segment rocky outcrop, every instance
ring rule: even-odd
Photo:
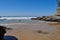
[[[53,22],[51,21],[56,22],[60,22],[60,17],[58,16],[41,16],[43,17],[32,18],[32,20],[39,20],[46,21],[50,21]]]
[[[4,40],[4,38],[3,38],[5,33],[8,32],[5,30],[11,30],[11,28],[8,28],[4,26],[0,26],[0,40]]]
[[[55,15],[56,16],[60,16],[60,6],[59,8],[58,6],[57,11]]]
[[[34,18],[31,19],[33,20],[38,20],[49,21],[55,21],[53,22],[57,21],[55,22],[60,22],[60,0],[56,1],[58,2],[57,13],[55,15],[51,16],[45,16]]]
[[[42,17],[38,17],[34,18],[31,18],[31,20],[40,20],[41,18]]]
[[[58,0],[57,3],[58,3],[57,10],[56,14],[54,15],[59,16],[60,16],[60,0]]]
[[[43,17],[32,18],[32,20],[49,20],[53,17],[49,16],[41,16]]]
[[[0,40],[5,40],[3,39],[5,32],[6,34],[6,30],[4,26],[0,26]]]

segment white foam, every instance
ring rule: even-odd
[[[35,18],[37,17],[1,17],[0,19],[28,19]]]

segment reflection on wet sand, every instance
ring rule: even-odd
[[[60,28],[59,25],[53,25],[42,22],[42,23],[37,24],[39,23],[35,24],[29,23],[18,23],[14,24],[16,23],[5,25],[7,24],[4,25],[3,23],[4,26],[13,28],[13,30],[7,30],[7,33],[4,35],[10,35],[14,36],[18,38],[18,40],[60,40],[60,32],[59,34],[60,30],[59,32]]]
[[[35,32],[37,33],[48,34],[50,33],[42,30],[37,30]]]
[[[60,22],[56,22],[58,23],[48,23],[49,26],[53,26],[57,28],[57,30],[55,34],[56,35],[56,39],[59,40],[60,40]]]

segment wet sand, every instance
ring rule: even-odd
[[[54,24],[56,25],[52,24],[48,24],[43,22],[39,24],[26,23],[18,23],[6,24],[0,24],[1,25],[3,25],[7,27],[14,28],[11,30],[7,30],[7,33],[4,35],[7,35],[14,36],[18,38],[18,40],[60,40],[60,25]]]

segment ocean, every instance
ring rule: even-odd
[[[0,20],[0,24],[12,23],[40,23],[40,21],[36,20],[31,20],[31,18],[37,18],[35,17],[1,17]]]
[[[46,28],[50,30],[56,30],[56,28],[55,27],[53,27],[52,28],[48,26],[48,24],[45,23],[44,21],[40,21],[40,20],[31,20],[31,18],[33,18],[33,17],[16,17],[16,18],[15,17],[4,17],[0,20],[0,24],[9,24],[9,23],[31,23],[31,24],[34,24],[39,26],[39,30],[40,28]],[[7,27],[11,27],[11,28],[18,28],[18,26],[15,25],[15,26],[7,26]],[[28,26],[27,27],[28,28]],[[41,25],[42,25],[42,26]],[[23,26],[24,27],[24,26]],[[41,26],[41,27],[40,26]],[[30,28],[30,27],[29,28]],[[37,27],[38,28],[38,27]]]

